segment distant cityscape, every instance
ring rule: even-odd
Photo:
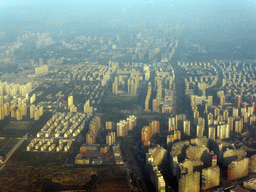
[[[43,191],[121,191],[174,191],[185,192],[214,191],[256,191],[256,118],[255,113],[256,93],[255,60],[248,60],[209,58],[205,55],[211,51],[203,45],[188,42],[176,36],[155,37],[153,31],[145,28],[137,33],[129,35],[117,34],[109,36],[78,35],[74,32],[60,31],[56,33],[41,33],[27,32],[17,37],[15,42],[0,43],[0,114],[0,155],[1,191],[30,191],[34,188]],[[184,26],[176,27],[172,30],[180,31],[184,30]],[[170,29],[169,25],[158,27],[162,30]],[[5,32],[0,32],[0,38],[5,39]],[[190,55],[198,55],[195,60]],[[15,187],[14,182],[20,183]]]

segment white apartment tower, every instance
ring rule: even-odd
[[[71,107],[73,104],[73,96],[72,95],[68,97],[68,107]]]

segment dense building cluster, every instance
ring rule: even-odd
[[[74,114],[70,113],[55,113],[50,120],[48,120],[46,124],[43,127],[40,132],[37,133],[37,137],[33,139],[27,147],[27,151],[57,151],[55,152],[63,151],[67,152],[71,147],[72,143],[79,134],[84,128],[85,124],[85,122],[89,117],[84,114],[78,113]]]
[[[126,120],[122,120],[118,122],[116,128],[117,126],[117,137],[120,136],[122,137],[127,135],[129,130],[132,130],[134,126],[135,127],[137,124],[137,117],[133,115],[131,116],[129,116]]]
[[[151,137],[155,134],[160,133],[160,125],[159,121],[153,121],[149,123],[149,126],[144,126],[141,131],[141,139],[143,146],[150,146]]]

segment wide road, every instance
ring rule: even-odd
[[[133,148],[134,143],[132,139],[128,137],[125,137],[123,141],[122,141],[120,146],[121,150],[123,150],[124,153],[127,161],[131,169],[132,169],[133,177],[138,188],[142,190],[141,191],[145,192],[150,191],[147,187],[142,179],[143,179],[142,175],[138,166],[138,164],[134,157]]]

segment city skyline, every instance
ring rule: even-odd
[[[255,20],[255,4],[252,0],[242,1],[169,1],[123,0],[101,1],[63,1],[62,3],[45,1],[0,1],[0,91],[0,153],[1,191],[68,191],[72,190],[85,191],[181,191],[250,191],[256,189],[255,159],[256,153],[256,118],[255,109],[256,97]]]

